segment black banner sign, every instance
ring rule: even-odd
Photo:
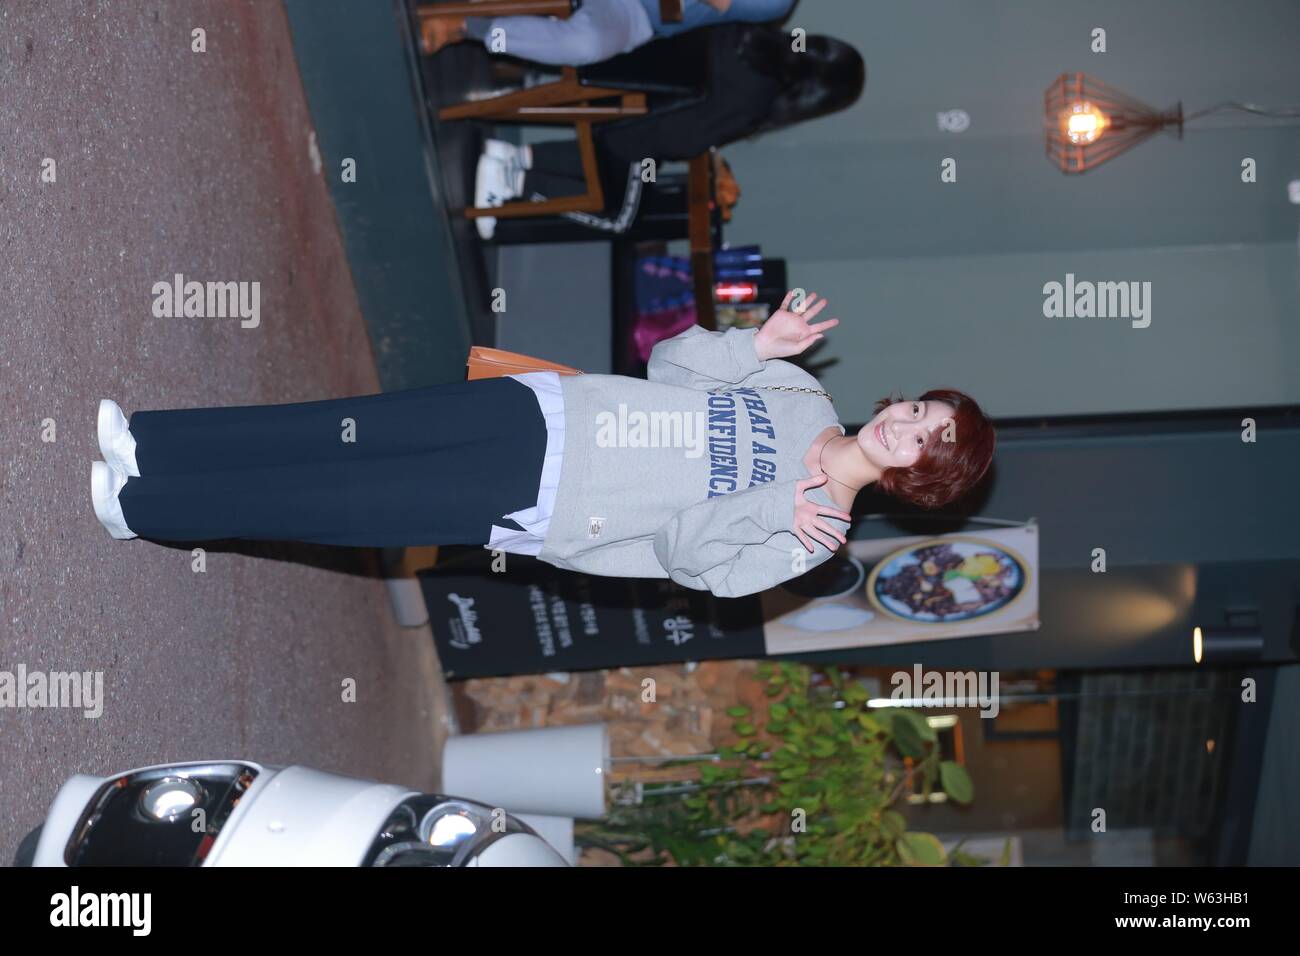
[[[485,549],[444,549],[437,567],[418,574],[445,677],[452,679],[583,670],[725,658],[761,657],[764,653],[762,612],[759,598],[722,599],[663,580],[604,577],[570,572],[526,556],[507,555],[505,571],[491,571],[492,554]]]

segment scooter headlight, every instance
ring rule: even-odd
[[[151,821],[172,823],[189,813],[194,808],[202,805],[206,798],[203,788],[196,780],[172,776],[154,782],[140,792],[140,806],[142,814]]]
[[[431,808],[420,821],[420,837],[435,848],[454,851],[475,838],[488,824],[477,811],[462,801],[449,801]]]
[[[199,762],[145,768],[107,779],[89,800],[65,848],[63,861],[70,866],[152,866],[201,866],[235,808],[261,771],[257,766],[235,762]]]
[[[381,867],[463,866],[502,836],[513,833],[532,833],[531,829],[504,812],[467,800],[428,794],[409,798],[396,808],[371,846],[363,865]]]

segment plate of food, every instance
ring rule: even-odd
[[[913,544],[886,556],[873,568],[866,585],[867,598],[872,605],[885,614],[900,620],[923,623],[946,623],[984,616],[1007,606],[1023,592],[1029,574],[1023,559],[1004,546],[980,539],[942,538]]]

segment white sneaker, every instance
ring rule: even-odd
[[[128,477],[123,471],[104,462],[97,461],[92,464],[92,500],[96,517],[114,539],[125,540],[137,537],[136,533],[127,527],[118,496]]]
[[[491,156],[485,152],[479,159],[476,171],[475,194],[475,206],[479,208],[489,208],[498,207],[519,194],[513,187],[513,177],[506,162]],[[485,216],[474,219],[480,235],[484,239],[490,239],[495,232],[496,217]]]
[[[130,432],[127,419],[118,405],[113,400],[103,399],[99,405],[97,427],[99,448],[102,456],[106,462],[129,476],[139,477],[140,473],[136,460],[136,442]]]
[[[533,159],[531,146],[525,145],[516,145],[507,141],[488,138],[484,142],[484,155],[500,160],[506,163],[512,174],[521,176],[522,172],[532,168]],[[522,182],[517,182],[516,195],[522,194]]]

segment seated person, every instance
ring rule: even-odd
[[[683,0],[683,21],[676,23],[663,23],[658,0],[586,0],[566,19],[538,16],[472,17],[438,15],[436,3],[421,8],[421,47],[426,54],[434,54],[448,44],[469,40],[483,43],[488,52],[504,54],[548,65],[579,66],[600,62],[638,47],[654,39],[721,23],[781,21],[791,12],[796,0]]]
[[[807,36],[804,52],[794,52],[789,38],[779,27],[736,24],[712,29],[708,45],[710,64],[708,86],[701,98],[684,106],[653,111],[643,116],[595,125],[593,133],[604,190],[612,207],[601,214],[569,213],[565,217],[608,232],[624,232],[635,218],[642,186],[642,162],[649,157],[659,162],[690,159],[716,147],[845,109],[858,100],[867,80],[862,56],[849,44],[827,36]],[[572,140],[520,146],[489,139],[477,168],[475,206],[491,207],[516,198],[549,198],[586,192],[579,151]],[[483,238],[492,237],[496,219],[482,216],[475,221]]]

